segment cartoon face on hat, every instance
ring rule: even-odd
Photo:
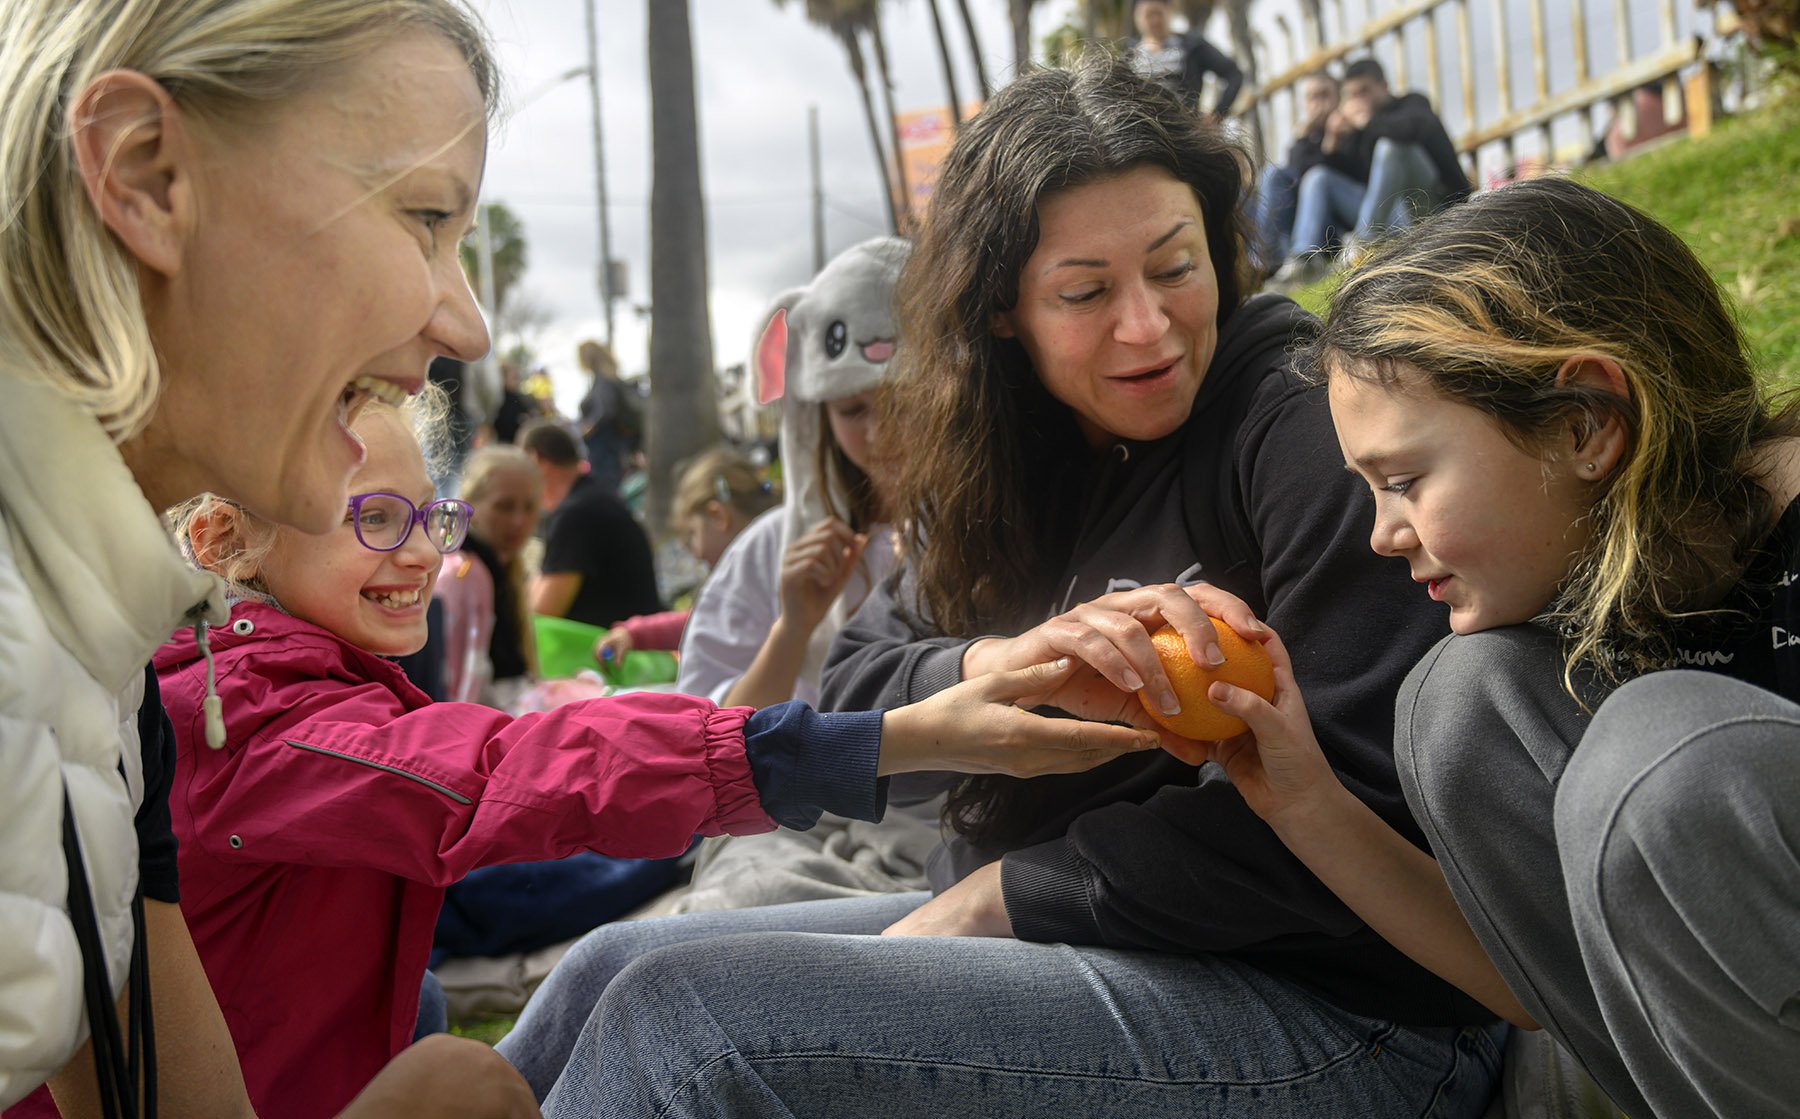
[[[778,398],[815,403],[847,397],[877,386],[884,378],[898,338],[893,303],[894,285],[911,246],[899,238],[877,238],[857,244],[830,261],[808,286],[784,293],[774,303],[755,349],[754,365],[762,403]]]

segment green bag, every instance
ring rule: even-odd
[[[572,677],[584,669],[598,672],[613,687],[639,687],[647,684],[670,683],[676,679],[678,662],[674,653],[658,650],[631,650],[619,664],[597,662],[593,655],[594,646],[605,636],[606,629],[569,619],[544,615],[533,615],[533,627],[536,640],[540,675],[546,680]]]

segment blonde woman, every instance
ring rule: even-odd
[[[171,742],[143,668],[170,630],[223,618],[214,580],[183,565],[158,520],[158,511],[211,488],[271,520],[315,533],[338,523],[362,449],[347,425],[370,396],[396,400],[419,387],[434,355],[474,360],[489,343],[455,255],[480,185],[497,75],[479,23],[457,0],[0,0],[0,89],[0,397],[0,863],[0,1106],[10,1106],[49,1078],[64,1114],[249,1114],[232,1046],[180,915],[167,803]],[[346,1113],[531,1115],[521,1087],[476,1045],[444,1039],[407,1052]]]

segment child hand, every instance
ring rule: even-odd
[[[1246,721],[1250,733],[1203,746],[1206,755],[1222,767],[1254,812],[1273,826],[1285,818],[1303,815],[1341,785],[1317,743],[1303,699],[1295,681],[1291,659],[1279,637],[1271,631],[1264,646],[1272,661],[1275,681],[1274,699],[1272,703],[1245,689],[1219,681],[1210,685],[1207,698],[1219,709]]]
[[[628,630],[622,625],[615,625],[607,631],[594,647],[593,656],[595,662],[621,664],[625,656],[633,647],[633,640]]]
[[[1033,714],[1023,708],[1040,704],[1059,689],[1077,669],[1073,658],[1064,658],[1014,671],[993,673],[967,680],[920,702],[885,712],[879,774],[927,770],[944,770],[965,773],[998,773],[1023,777],[1084,771],[1129,752],[1161,747],[1159,734],[1145,729],[1074,719],[1054,719]]]
[[[852,532],[849,527],[834,518],[827,518],[791,544],[784,555],[780,580],[780,596],[783,619],[797,632],[809,635],[824,618],[850,578],[868,540],[866,535]]]

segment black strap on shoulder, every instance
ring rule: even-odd
[[[151,1012],[145,921],[141,885],[132,902],[134,937],[129,976],[128,1042],[122,1038],[92,896],[66,784],[63,789],[63,818],[62,841],[69,882],[67,904],[83,961],[83,992],[103,1117],[107,1119],[154,1119],[156,1095],[153,1022]],[[140,1082],[146,1091],[141,1111],[138,1096]]]

